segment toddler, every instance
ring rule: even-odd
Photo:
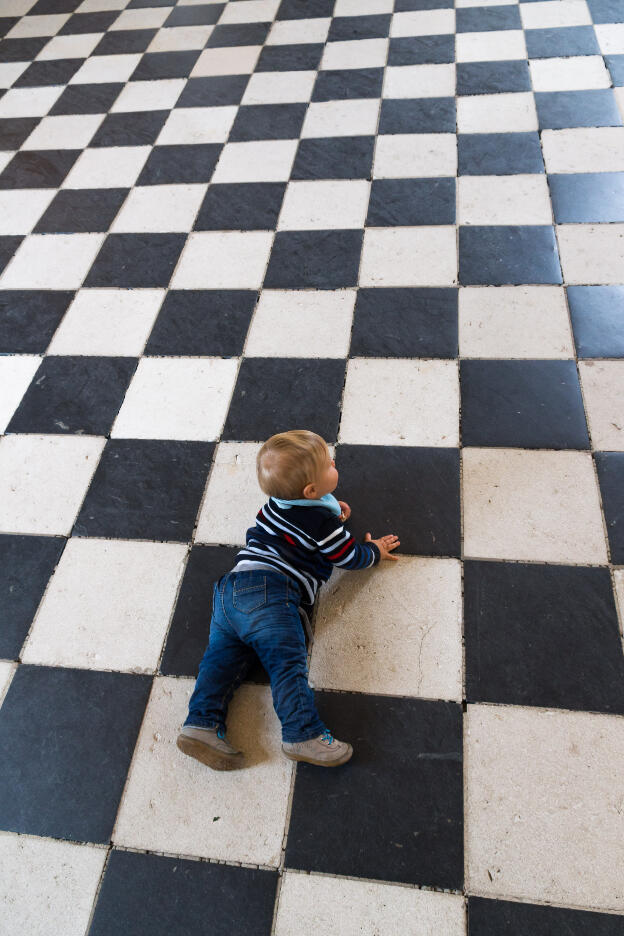
[[[244,766],[244,755],[229,743],[224,732],[229,701],[246,674],[255,651],[270,678],[274,707],[282,726],[282,751],[288,758],[321,766],[338,766],[352,758],[352,746],[333,737],[320,718],[307,680],[306,647],[302,619],[307,620],[301,605],[313,605],[319,586],[330,578],[333,567],[352,570],[370,568],[382,559],[397,560],[391,553],[401,544],[394,534],[373,540],[368,532],[362,545],[357,543],[344,525],[351,512],[349,505],[333,497],[339,477],[325,440],[311,431],[299,430],[273,435],[260,449],[257,459],[258,481],[269,499],[256,516],[256,525],[247,531],[245,547],[238,553],[235,567],[215,584],[209,643],[201,663],[195,688],[190,700],[188,716],[176,741],[180,750],[216,770],[229,770]]]

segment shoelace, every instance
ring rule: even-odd
[[[225,732],[223,728],[219,727],[217,730],[217,737],[221,740],[225,740]]]
[[[334,740],[333,736],[329,730],[325,729],[320,738],[321,741],[327,743],[331,745]]]

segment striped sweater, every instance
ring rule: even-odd
[[[341,519],[326,508],[319,506],[295,506],[288,508],[281,507],[271,497],[257,514],[255,526],[248,529],[246,535],[246,546],[237,554],[237,562],[250,561],[265,563],[290,576],[301,586],[303,603],[313,603],[320,585],[328,580],[334,567],[350,570],[356,570],[371,567],[379,562],[380,554],[376,545],[371,543],[358,544]]]

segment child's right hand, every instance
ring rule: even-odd
[[[370,542],[375,544],[379,548],[381,559],[397,561],[399,557],[391,554],[391,550],[393,550],[400,546],[400,542],[397,536],[393,534],[386,535],[378,539],[372,539],[371,535],[368,531],[365,536],[365,542]]]

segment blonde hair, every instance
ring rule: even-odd
[[[301,498],[305,487],[316,480],[320,472],[326,466],[329,455],[327,443],[316,433],[306,430],[293,430],[273,435],[262,445],[257,457],[257,476],[260,487],[267,495],[285,499],[294,499]]]

